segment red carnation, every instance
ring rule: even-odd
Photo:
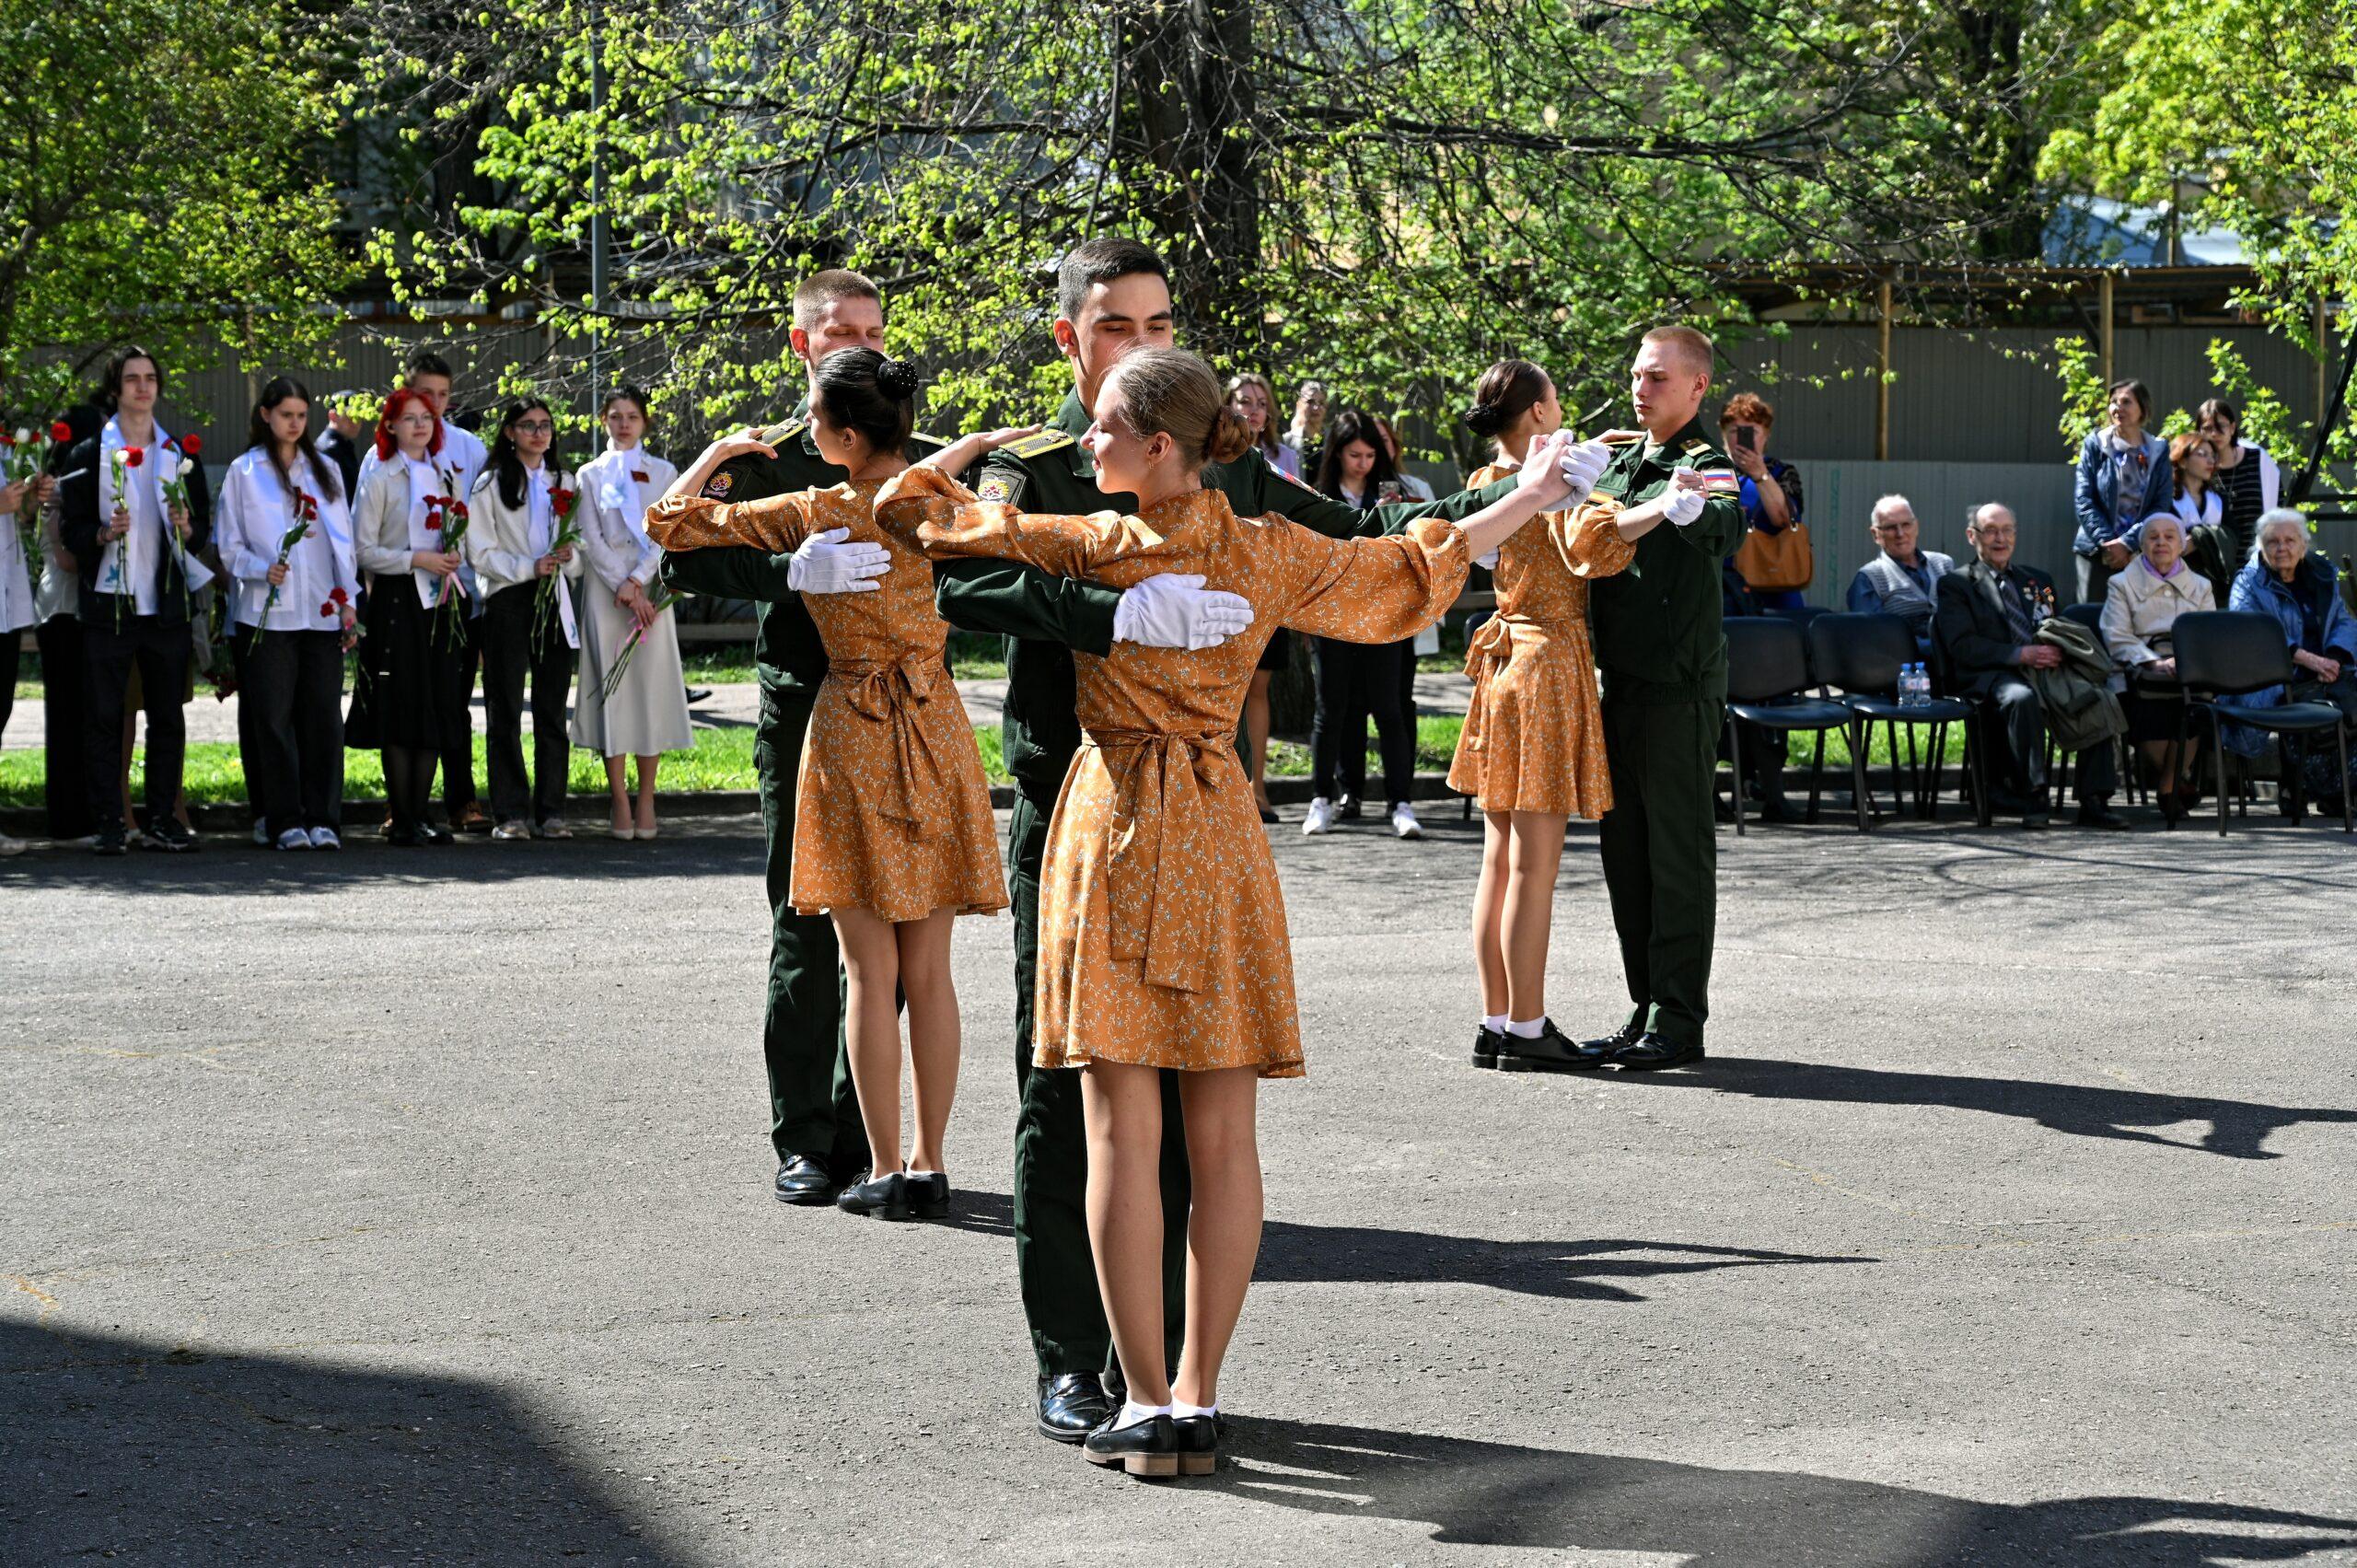
[[[144,449],[137,447],[125,447],[125,463],[127,467],[135,469],[144,465]]]
[[[332,589],[330,597],[332,602],[339,605],[348,602],[348,592],[339,586]]]
[[[68,423],[62,421],[53,422],[50,429],[52,442],[63,443],[72,439],[72,428]]]
[[[558,517],[563,518],[569,516],[575,499],[575,492],[567,488],[559,487],[552,490],[550,498],[552,509]]]
[[[194,457],[201,451],[202,444],[201,437],[194,434],[190,434],[180,438],[179,445],[180,448],[184,455]]]
[[[442,522],[438,514],[429,514],[424,520],[424,528],[430,531],[439,531],[442,527]]]
[[[319,613],[322,618],[334,616],[336,607],[333,601],[326,601],[321,604]]]
[[[17,444],[12,436],[0,432],[0,447],[14,447]]]

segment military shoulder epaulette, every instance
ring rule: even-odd
[[[768,427],[757,433],[757,438],[765,445],[774,447],[795,438],[802,434],[807,427],[807,421],[795,420]]]
[[[1600,438],[1608,446],[1628,446],[1641,443],[1644,438],[1642,433],[1616,432],[1607,434]]]
[[[1016,441],[1004,448],[1010,456],[1024,459],[1033,459],[1074,444],[1074,437],[1063,430],[1050,430]]]
[[[930,443],[937,447],[945,447],[951,444],[950,439],[922,431],[912,431],[911,436],[913,441]]]
[[[1683,454],[1689,457],[1710,455],[1716,455],[1716,450],[1707,440],[1698,437],[1686,442],[1682,449]]]

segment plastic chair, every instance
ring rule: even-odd
[[[1805,695],[1812,681],[1805,638],[1798,622],[1781,616],[1727,618],[1724,622],[1729,667],[1727,717],[1729,748],[1734,765],[1734,813],[1739,837],[1746,832],[1743,794],[1742,721],[1771,730],[1822,732],[1840,727],[1850,737],[1853,797],[1860,832],[1871,831],[1858,715],[1847,703]],[[1809,814],[1815,818],[1821,788],[1821,771],[1812,768]]]
[[[1901,667],[1919,661],[1919,649],[1906,619],[1889,614],[1828,613],[1813,620],[1807,627],[1812,662],[1819,680],[1840,691],[1840,699],[1860,717],[1862,737],[1870,738],[1874,724],[1885,724],[1890,736],[1895,809],[1904,809],[1898,741],[1898,726],[1908,726],[1910,755],[1906,777],[1915,790],[1917,815],[1935,820],[1945,763],[1945,731],[1950,724],[1963,725],[1967,738],[1967,764],[1974,782],[1976,804],[1986,800],[1983,749],[1973,742],[1980,715],[1975,703],[1956,697],[1934,697],[1922,705],[1904,706],[1897,699]],[[1911,752],[1916,725],[1933,726],[1928,750],[1929,787]]]
[[[2271,616],[2256,612],[2211,611],[2182,614],[2173,625],[2173,645],[2179,679],[2187,691],[2186,712],[2180,716],[2178,742],[2182,749],[2193,710],[2208,714],[2217,771],[2218,831],[2226,835],[2228,819],[2222,722],[2237,722],[2289,739],[2330,730],[2336,738],[2340,771],[2344,833],[2352,831],[2351,791],[2346,787],[2349,761],[2349,726],[2345,714],[2330,703],[2306,702],[2258,707],[2223,700],[2270,687],[2288,684],[2296,673],[2280,623]],[[2283,744],[2282,787],[2296,792],[2298,770],[2292,746]]]

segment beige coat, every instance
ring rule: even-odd
[[[2183,563],[2173,575],[2163,578],[2140,556],[2110,579],[2099,623],[2107,649],[2126,673],[2113,675],[2112,690],[2125,690],[2128,675],[2147,663],[2172,656],[2170,630],[2180,614],[2216,610],[2214,592],[2208,579]]]

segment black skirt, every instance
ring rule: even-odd
[[[469,679],[464,655],[474,634],[468,600],[461,597],[445,609],[432,611],[420,603],[412,576],[377,578],[367,596],[358,678],[346,723],[346,746],[367,749],[405,746],[440,751],[455,726],[470,725]]]

